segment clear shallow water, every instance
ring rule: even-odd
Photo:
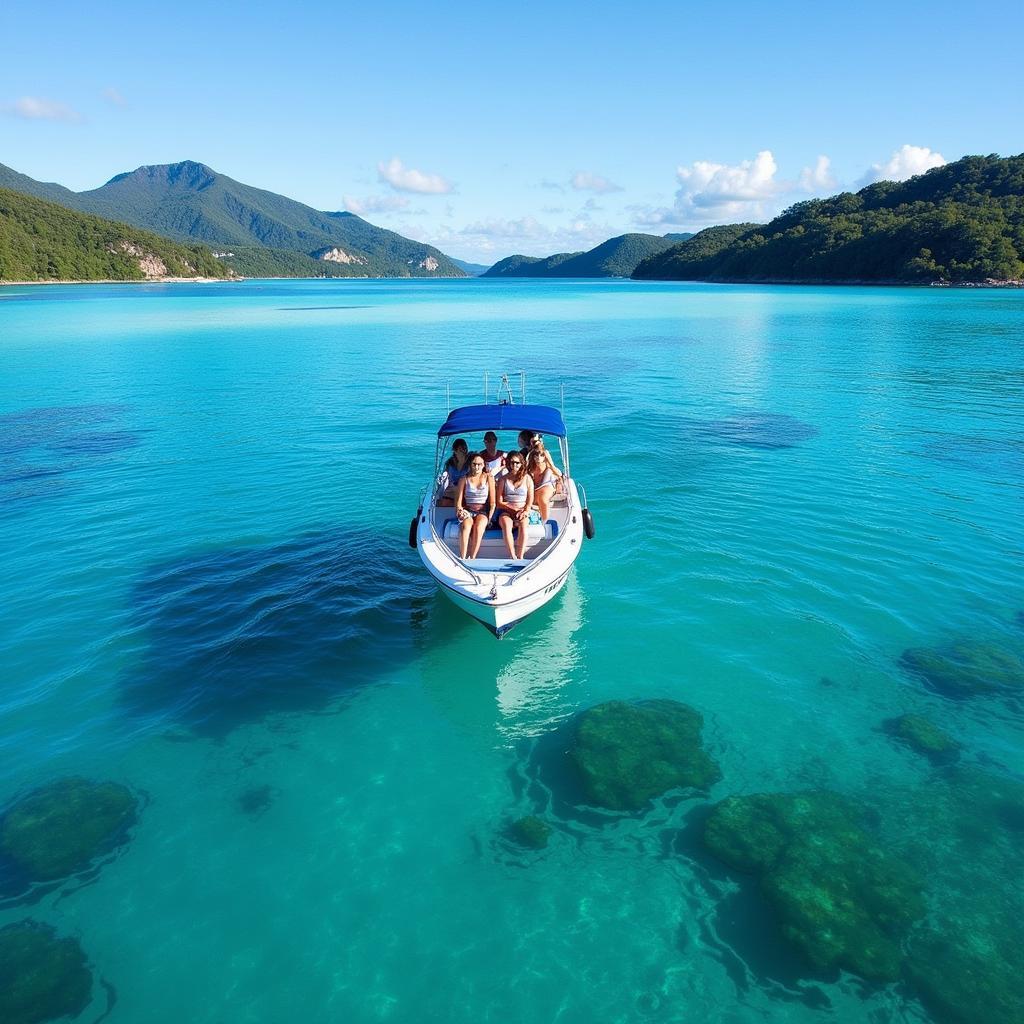
[[[994,906],[1023,909],[1021,844],[955,811],[908,815],[907,806],[952,806],[960,781],[881,731],[885,718],[922,713],[962,743],[961,764],[1000,779],[1024,779],[1024,697],[949,698],[900,667],[901,652],[973,636],[1019,656],[1024,648],[1024,295],[1004,292],[471,281],[465,282],[250,282],[240,285],[0,288],[0,752],[4,766],[0,803],[67,773],[127,783],[148,798],[130,842],[92,881],[0,908],[0,926],[29,915],[79,939],[97,974],[117,991],[107,1021],[793,1021],[930,1021],[911,985],[874,986],[806,967],[752,887],[708,857],[692,837],[708,804],[733,794],[826,787],[868,802],[880,833],[900,854],[928,845],[929,913],[960,937]],[[564,594],[499,643],[433,591],[405,540],[451,380],[455,405],[480,400],[483,373],[527,367],[531,401],[554,401],[564,381],[575,475],[586,485],[598,528]],[[708,798],[672,794],[637,816],[596,812],[562,802],[536,766],[575,714],[604,700],[671,697],[696,707],[723,776]],[[555,829],[546,851],[518,851],[501,837],[505,823],[539,813]],[[91,1020],[111,1002],[97,983]]]

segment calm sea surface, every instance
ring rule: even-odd
[[[0,892],[0,926],[29,917],[81,942],[96,982],[82,1020],[126,1024],[334,1022],[892,1022],[959,1021],[971,985],[1012,1015],[1021,996],[1024,903],[1024,591],[1024,292],[738,287],[620,282],[248,282],[240,284],[0,288],[0,807],[67,775],[126,784],[143,803],[129,840],[93,872],[28,895]],[[563,382],[575,474],[586,488],[597,529],[564,593],[500,642],[434,592],[405,538],[447,406],[481,401],[483,371],[528,370],[528,400],[556,405]],[[872,840],[916,872],[927,911],[913,928],[929,927],[942,984],[922,982],[907,958],[900,983],[880,984],[812,964],[759,884],[714,860],[699,839],[709,807],[732,795],[830,790],[866,806]],[[635,815],[597,810],[563,799],[543,763],[565,748],[575,715],[603,701],[675,698],[704,715],[704,742],[723,774],[708,795],[675,790]],[[910,670],[905,650],[964,651],[968,672],[999,665],[999,689],[972,695]],[[886,732],[884,721],[909,713],[923,715],[962,745],[957,763],[937,764]],[[519,849],[504,830],[523,815],[538,815],[552,830],[545,850]]]

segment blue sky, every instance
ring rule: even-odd
[[[969,153],[1024,152],[1023,5],[1003,5],[982,16],[954,3],[866,3],[844,6],[785,3],[519,3],[512,5],[389,2],[385,4],[304,3],[293,9],[223,1],[202,8],[115,2],[97,6],[55,2],[45,6],[9,0],[0,19],[0,161],[34,177],[83,190],[140,165],[195,159],[241,181],[329,210],[346,209],[459,257],[487,264],[515,252],[537,255],[585,248],[625,231],[664,233],[741,220],[763,220],[803,197],[857,187],[880,176],[902,178]]]

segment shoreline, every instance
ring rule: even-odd
[[[143,279],[72,279],[21,281],[9,281],[0,279],[0,287],[19,286],[74,285],[91,284],[133,284],[138,285],[172,283],[229,283],[245,279],[241,278],[177,277],[158,277]]]
[[[517,280],[586,280],[590,281],[617,280],[674,283],[787,286],[892,287],[953,289],[1024,289],[1024,280],[999,281],[994,279],[962,282],[910,282],[893,280],[757,279],[723,279],[631,278],[601,277],[587,278],[526,278],[496,277],[491,279],[500,281]],[[81,279],[0,281],[0,288],[15,287],[116,284],[137,285],[176,283],[237,283],[245,281],[320,281],[379,280],[383,281],[426,280],[460,280],[483,279],[483,275],[461,278],[448,277],[430,278],[404,277],[323,277],[285,276],[249,277],[235,276],[223,278],[199,277],[162,277],[143,279]]]
[[[824,279],[745,279],[723,278],[687,279],[673,278],[632,278],[628,280],[649,281],[659,281],[667,283],[693,283],[739,285],[800,286],[875,287],[937,288],[942,289],[1024,289],[1024,280],[1014,280],[1001,281],[994,279],[979,281],[946,282],[942,281],[918,282],[894,280],[871,280],[849,279],[838,280]]]

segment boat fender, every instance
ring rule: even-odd
[[[584,533],[588,539],[593,539],[595,535],[595,528],[593,518],[588,508],[584,508],[582,511],[582,518]]]
[[[422,512],[422,505],[418,510],[416,516],[413,517],[410,523],[408,540],[409,538],[409,546],[414,549],[417,547],[417,530],[418,520]]]

